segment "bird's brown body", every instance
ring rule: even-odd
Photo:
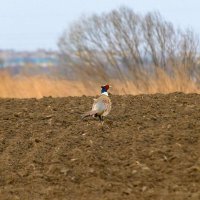
[[[94,99],[94,104],[93,102],[92,110],[95,111],[95,110],[97,111],[97,115],[106,116],[110,113],[111,109],[111,101],[109,97],[103,94],[97,99]]]
[[[100,121],[103,121],[103,117],[108,115],[110,113],[111,109],[111,104],[112,106],[110,98],[109,99],[107,91],[101,94],[99,98],[95,99],[94,98],[94,102],[92,106],[92,110],[82,115],[82,119],[88,116],[92,116],[99,117]],[[104,87],[103,85],[102,87]]]

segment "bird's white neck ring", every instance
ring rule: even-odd
[[[108,96],[108,92],[105,92],[101,93],[101,95],[105,95]]]

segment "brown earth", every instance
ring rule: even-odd
[[[200,199],[200,95],[194,94],[173,93],[168,95],[159,94],[153,95],[125,96],[111,96],[113,108],[110,114],[105,120],[103,129],[99,124],[98,120],[91,118],[81,121],[80,114],[90,109],[92,102],[92,97],[78,97],[56,98],[47,97],[40,99],[0,99],[0,200],[13,200],[17,199],[28,200],[52,199],[65,200],[95,200],[158,199]]]

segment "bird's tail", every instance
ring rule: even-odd
[[[98,113],[97,112],[96,110],[92,110],[90,111],[89,111],[85,113],[81,116],[81,119],[84,119],[85,117],[92,116]]]

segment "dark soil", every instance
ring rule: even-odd
[[[0,99],[0,200],[13,200],[17,199],[28,200],[52,199],[65,200],[108,200],[161,199],[166,200],[177,199],[181,200],[200,199],[200,95],[194,94],[173,93],[168,95],[159,94],[153,95],[125,96],[111,96],[113,107],[111,113],[105,119],[103,129],[96,118],[91,118],[81,121],[80,117],[82,113],[89,110],[93,101],[93,97],[78,97],[56,98],[47,97],[39,100],[35,99]]]

